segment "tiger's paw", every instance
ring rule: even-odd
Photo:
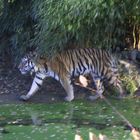
[[[71,97],[67,96],[63,99],[66,101],[71,102],[74,98],[75,97]]]
[[[21,95],[19,99],[23,101],[27,101],[29,98],[29,97],[25,95]]]
[[[89,96],[88,99],[92,101],[93,101],[99,98],[101,96],[97,95],[93,95],[95,96]]]
[[[127,94],[122,94],[124,95],[120,95],[119,94],[118,99],[125,99],[127,96]]]

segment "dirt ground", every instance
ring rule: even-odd
[[[33,78],[32,76],[28,75],[21,75],[17,68],[7,67],[6,65],[0,64],[0,102],[1,104],[8,103],[23,103],[23,101],[19,100],[19,97],[24,94],[27,94],[28,90],[29,91]],[[28,102],[31,103],[50,103],[62,101],[62,102],[65,100],[63,100],[66,95],[66,94],[60,83],[51,78],[47,78],[44,82],[42,87],[41,88]],[[83,88],[79,88],[78,86],[75,86],[75,99],[79,99],[87,97],[86,96],[86,95],[89,91]]]

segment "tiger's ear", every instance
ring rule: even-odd
[[[29,46],[26,50],[26,53],[30,55],[30,57],[36,58],[37,57],[38,47],[32,47],[34,46],[30,47]]]
[[[29,52],[30,56],[34,58],[38,58],[36,57],[38,56],[36,51],[33,51]]]
[[[33,48],[31,47],[27,47],[25,51],[27,52],[25,53],[29,53],[33,51]]]
[[[27,47],[26,49],[26,53],[33,52],[38,52],[39,48],[35,46],[30,46],[32,47]]]

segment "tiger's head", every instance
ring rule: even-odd
[[[18,67],[19,71],[20,69],[21,74],[25,74],[29,73],[33,74],[31,73],[35,72],[36,67],[34,62],[35,54],[31,52],[29,53],[28,53],[22,58]]]
[[[19,66],[18,67],[19,71],[20,69],[21,74],[26,74],[32,70],[33,69],[33,65],[31,60],[27,55],[25,56],[21,59]]]

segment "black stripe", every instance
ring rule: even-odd
[[[81,55],[80,56],[78,54],[80,50],[77,51],[75,51],[75,55],[76,55],[78,61],[79,60],[80,61],[81,65],[79,64],[79,62],[76,63],[78,64],[78,68],[76,68],[77,73],[80,75],[80,72],[82,72],[82,68],[83,66],[81,66],[83,64],[81,63]],[[78,69],[79,68],[79,69]]]
[[[89,62],[88,58],[85,57],[87,56],[83,56],[85,60],[86,64],[88,67],[89,70],[89,65],[90,67]]]
[[[75,51],[75,56],[76,54],[77,59],[79,59],[79,56],[77,51]]]
[[[36,75],[35,77],[40,80],[44,80],[42,78]]]
[[[33,67],[33,62],[31,60],[31,64]]]
[[[94,70],[93,66],[94,65],[90,64],[90,67],[92,71]]]
[[[104,66],[100,67],[102,68],[101,71],[101,76],[104,76],[105,75]]]
[[[35,81],[35,82],[40,89],[41,85]]]
[[[89,68],[91,68],[92,71],[95,71],[95,65],[93,60],[95,59],[93,58],[94,54],[91,54],[91,52],[89,51],[89,49],[85,49],[86,53],[88,54],[89,59],[91,60],[91,63],[89,64]],[[89,62],[88,63],[89,63]]]
[[[79,50],[80,55],[84,57],[86,65],[88,66],[88,70],[89,68],[89,61],[87,57],[85,56],[88,56],[86,52],[86,49],[84,49],[84,53],[83,56],[81,50]]]
[[[80,56],[84,55],[82,53],[83,50],[85,51],[85,49],[80,49],[79,48],[79,52]]]
[[[78,62],[78,66],[80,70],[81,73],[82,71],[82,69],[79,63]]]
[[[80,74],[78,67],[77,69],[76,67],[76,72],[79,76]]]
[[[112,76],[110,74],[107,78],[109,82],[112,80]]]
[[[70,53],[67,53],[67,54],[69,57],[72,63],[73,70],[72,73],[72,77],[74,77],[75,73],[75,65],[72,55],[71,51]]]
[[[44,67],[46,72],[48,72],[48,67],[46,63],[44,63]]]
[[[110,51],[105,51],[104,54],[104,59],[106,60],[105,65],[108,66],[112,65],[112,57],[110,53],[108,52]]]
[[[79,60],[81,64],[84,69],[83,74],[85,72],[86,68],[82,62],[80,58]]]
[[[85,49],[86,53],[87,53],[89,58],[91,61],[93,66],[94,66],[93,59],[93,57],[91,57],[95,54],[91,54],[88,49]],[[89,68],[90,66],[92,64],[89,64]],[[89,63],[89,62],[88,61],[88,63]]]
[[[72,76],[74,79],[75,71],[76,70],[73,70],[72,72]]]
[[[98,50],[92,49],[90,49],[89,53],[90,53],[89,57],[91,54],[92,58],[91,61],[92,59],[92,64],[94,65],[94,69],[97,69],[97,62],[98,64],[97,60],[98,62],[97,58],[98,60],[96,52]]]
[[[41,72],[39,68],[38,67],[38,71],[36,72],[40,73]]]
[[[104,77],[107,76],[108,72],[108,70],[105,66],[104,69],[102,77],[103,75]]]

